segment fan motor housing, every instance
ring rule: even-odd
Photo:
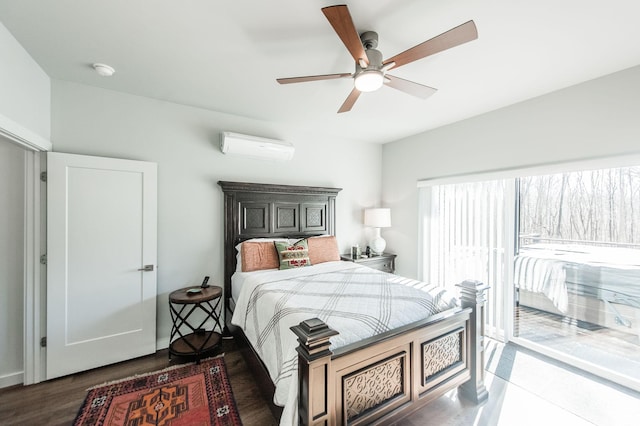
[[[372,31],[366,31],[362,33],[361,32],[360,37],[361,41],[365,49],[375,49],[378,45],[378,35],[376,32]]]
[[[369,64],[366,69],[381,69],[382,65],[382,59],[383,61],[382,53],[376,49],[371,48],[373,49],[367,49],[365,52],[367,56]]]

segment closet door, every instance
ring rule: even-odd
[[[49,379],[152,353],[156,351],[156,293],[157,167],[155,163],[57,153],[47,153],[47,330],[46,377]]]

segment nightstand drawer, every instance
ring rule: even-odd
[[[341,256],[341,260],[350,261],[375,269],[390,273],[395,273],[395,262],[396,254],[385,253],[378,256],[374,256],[366,258],[353,259],[350,254],[346,254]]]
[[[386,257],[374,257],[369,259],[365,262],[359,262],[368,267],[386,272],[393,273],[395,269],[394,266],[394,259]]]

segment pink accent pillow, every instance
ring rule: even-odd
[[[323,236],[321,237],[312,237],[307,239],[308,243],[309,255],[310,260],[313,265],[325,262],[334,261],[340,261],[340,256],[337,241],[335,236]]]
[[[269,269],[278,269],[280,265],[277,251],[273,242],[264,241],[262,242],[243,242],[241,248],[241,252],[242,272],[248,272]]]

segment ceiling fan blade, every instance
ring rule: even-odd
[[[427,86],[411,81],[407,80],[387,74],[385,77],[389,79],[389,81],[384,83],[388,86],[401,91],[410,95],[425,99],[429,97],[435,93],[437,89]]]
[[[341,113],[350,111],[361,93],[360,91],[354,88],[348,96],[338,111],[338,113]]]
[[[396,68],[445,50],[455,47],[478,38],[477,29],[474,22],[472,20],[463,24],[411,48],[388,59],[383,62],[385,65],[395,61],[395,65],[391,68]]]
[[[310,76],[306,76],[286,78],[280,78],[276,79],[278,83],[283,84],[287,84],[305,82],[323,80],[337,79],[339,78],[352,77],[352,73],[340,73],[336,74],[331,74]]]
[[[368,58],[352,19],[347,6],[345,5],[337,5],[321,8],[324,14],[356,62],[364,61],[365,64],[368,64]]]

